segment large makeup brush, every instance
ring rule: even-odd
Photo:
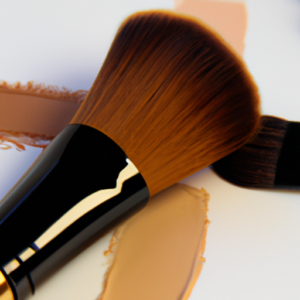
[[[124,22],[117,33],[103,65],[89,93],[71,123],[52,142],[27,173],[0,203],[0,258],[2,290],[8,294],[7,299],[22,299],[53,270],[59,267],[79,251],[92,237],[101,235],[118,222],[145,205],[149,196],[153,195],[241,147],[254,133],[259,120],[258,97],[257,89],[243,62],[229,49],[221,39],[202,24],[190,19],[166,12],[146,12],[133,15]]]
[[[300,122],[291,122],[280,118],[268,116],[261,117],[260,126],[257,134],[245,145],[233,153],[217,162],[213,165],[216,172],[225,179],[239,186],[261,188],[294,189],[300,189]]]

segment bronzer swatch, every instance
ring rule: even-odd
[[[217,32],[242,56],[245,46],[244,39],[247,26],[247,12],[245,3],[242,1],[234,1],[208,0],[183,0],[174,2],[176,6],[175,10],[181,13],[193,16],[203,21]]]
[[[204,189],[200,190],[181,184],[177,184],[160,193],[149,200],[149,204],[142,211],[119,227],[111,242],[112,248],[116,247],[111,267],[108,273],[103,294],[98,300],[117,300],[121,299],[140,300],[173,300],[178,299],[183,300],[187,299],[200,273],[204,260],[202,256],[204,251],[206,231],[208,223],[206,215],[207,209],[208,195]]]
[[[37,135],[49,138],[53,138],[68,124],[79,107],[87,92],[81,90],[73,92],[67,89],[60,89],[55,86],[46,86],[43,84],[35,84],[30,82],[25,85],[21,85],[20,83],[8,84],[4,81],[0,82],[0,130],[17,133],[25,133],[31,136]]]

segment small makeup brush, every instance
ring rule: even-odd
[[[190,19],[172,13],[151,11],[135,14],[124,21],[117,33],[98,76],[80,108],[69,125],[55,138],[31,168],[0,203],[0,244],[1,288],[8,295],[6,299],[23,300],[50,273],[79,252],[91,239],[104,233],[119,221],[146,205],[149,195],[153,195],[241,147],[254,133],[259,120],[259,98],[257,89],[243,62],[231,51],[221,39],[202,24]]]
[[[213,164],[215,171],[222,177],[230,182],[240,186],[248,187],[263,188],[294,189],[300,189],[300,123],[288,121],[280,118],[268,116],[262,116],[260,122],[260,127],[258,132],[249,142],[239,149],[228,156]]]

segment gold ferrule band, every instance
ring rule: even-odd
[[[3,300],[14,300],[14,296],[12,291],[5,277],[1,271],[0,272],[0,299]]]

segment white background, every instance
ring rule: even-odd
[[[189,300],[231,300],[300,299],[300,192],[274,192],[239,188],[222,180],[208,168],[183,181],[198,188],[203,187],[211,194],[208,216],[211,222],[208,232],[205,256],[207,261]],[[0,78],[11,83],[19,80],[23,83],[31,80],[73,89],[89,89],[100,67],[115,32],[124,17],[137,10],[153,8],[173,8],[174,4],[171,0],[152,0],[66,1],[15,1],[0,1]],[[245,60],[260,89],[263,114],[277,115],[292,120],[300,120],[300,86],[299,82],[300,58],[300,0],[248,0],[248,30],[246,40]],[[101,265],[100,256],[108,241],[108,236],[100,244],[92,247],[73,264],[66,268],[41,288],[33,299],[40,300],[56,299],[89,300],[86,293],[92,290],[90,300],[95,299],[100,287],[98,278],[87,279],[85,275],[94,271],[100,273]],[[16,163],[5,158],[1,151],[1,174],[11,169],[11,165]],[[5,188],[0,181],[0,193]],[[94,263],[93,257],[99,259],[98,265]]]

